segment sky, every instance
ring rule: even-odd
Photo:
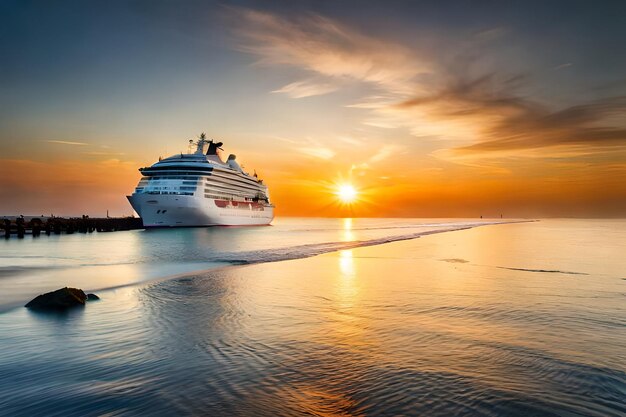
[[[175,153],[187,151],[187,142],[203,132],[223,142],[226,154],[234,153],[247,171],[255,170],[268,186],[278,216],[460,217],[625,217],[626,205],[626,2],[552,1],[236,1],[51,1],[0,0],[0,214],[111,215],[132,215],[127,199],[141,177],[137,169]],[[341,205],[335,193],[340,184],[352,184],[358,191],[358,202]]]

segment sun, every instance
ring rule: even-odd
[[[348,184],[344,184],[339,186],[336,194],[341,202],[347,204],[351,203],[356,201],[357,197],[357,191],[352,185]]]

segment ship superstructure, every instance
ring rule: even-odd
[[[204,132],[197,141],[190,140],[190,146],[195,146],[195,152],[182,153],[161,159],[150,167],[140,168],[142,177],[134,192],[128,199],[134,209],[142,219],[145,227],[178,227],[228,225],[236,226],[245,225],[267,225],[273,220],[274,206],[270,203],[268,187],[257,176],[246,173],[236,161],[236,156],[231,154],[224,163],[218,153],[223,143],[207,139]]]

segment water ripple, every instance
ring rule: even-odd
[[[386,248],[396,257],[330,256],[279,263],[238,266],[192,274],[134,288],[123,288],[101,292],[102,301],[65,314],[37,314],[21,309],[0,315],[0,415],[15,416],[187,415],[332,416],[626,416],[626,354],[625,350],[626,311],[623,302],[623,281],[594,274],[583,280],[552,279],[520,271],[473,264],[462,266],[458,259],[472,259],[473,244],[468,251],[429,246],[426,238]],[[329,248],[294,245],[295,252],[325,250]],[[521,259],[495,259],[500,264],[524,265]],[[585,270],[576,264],[558,270]]]

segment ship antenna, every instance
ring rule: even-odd
[[[201,155],[203,154],[204,146],[205,143],[210,142],[206,140],[206,135],[203,131],[198,138],[197,144],[197,148],[195,153]],[[193,141],[190,141],[190,145],[192,142]]]

